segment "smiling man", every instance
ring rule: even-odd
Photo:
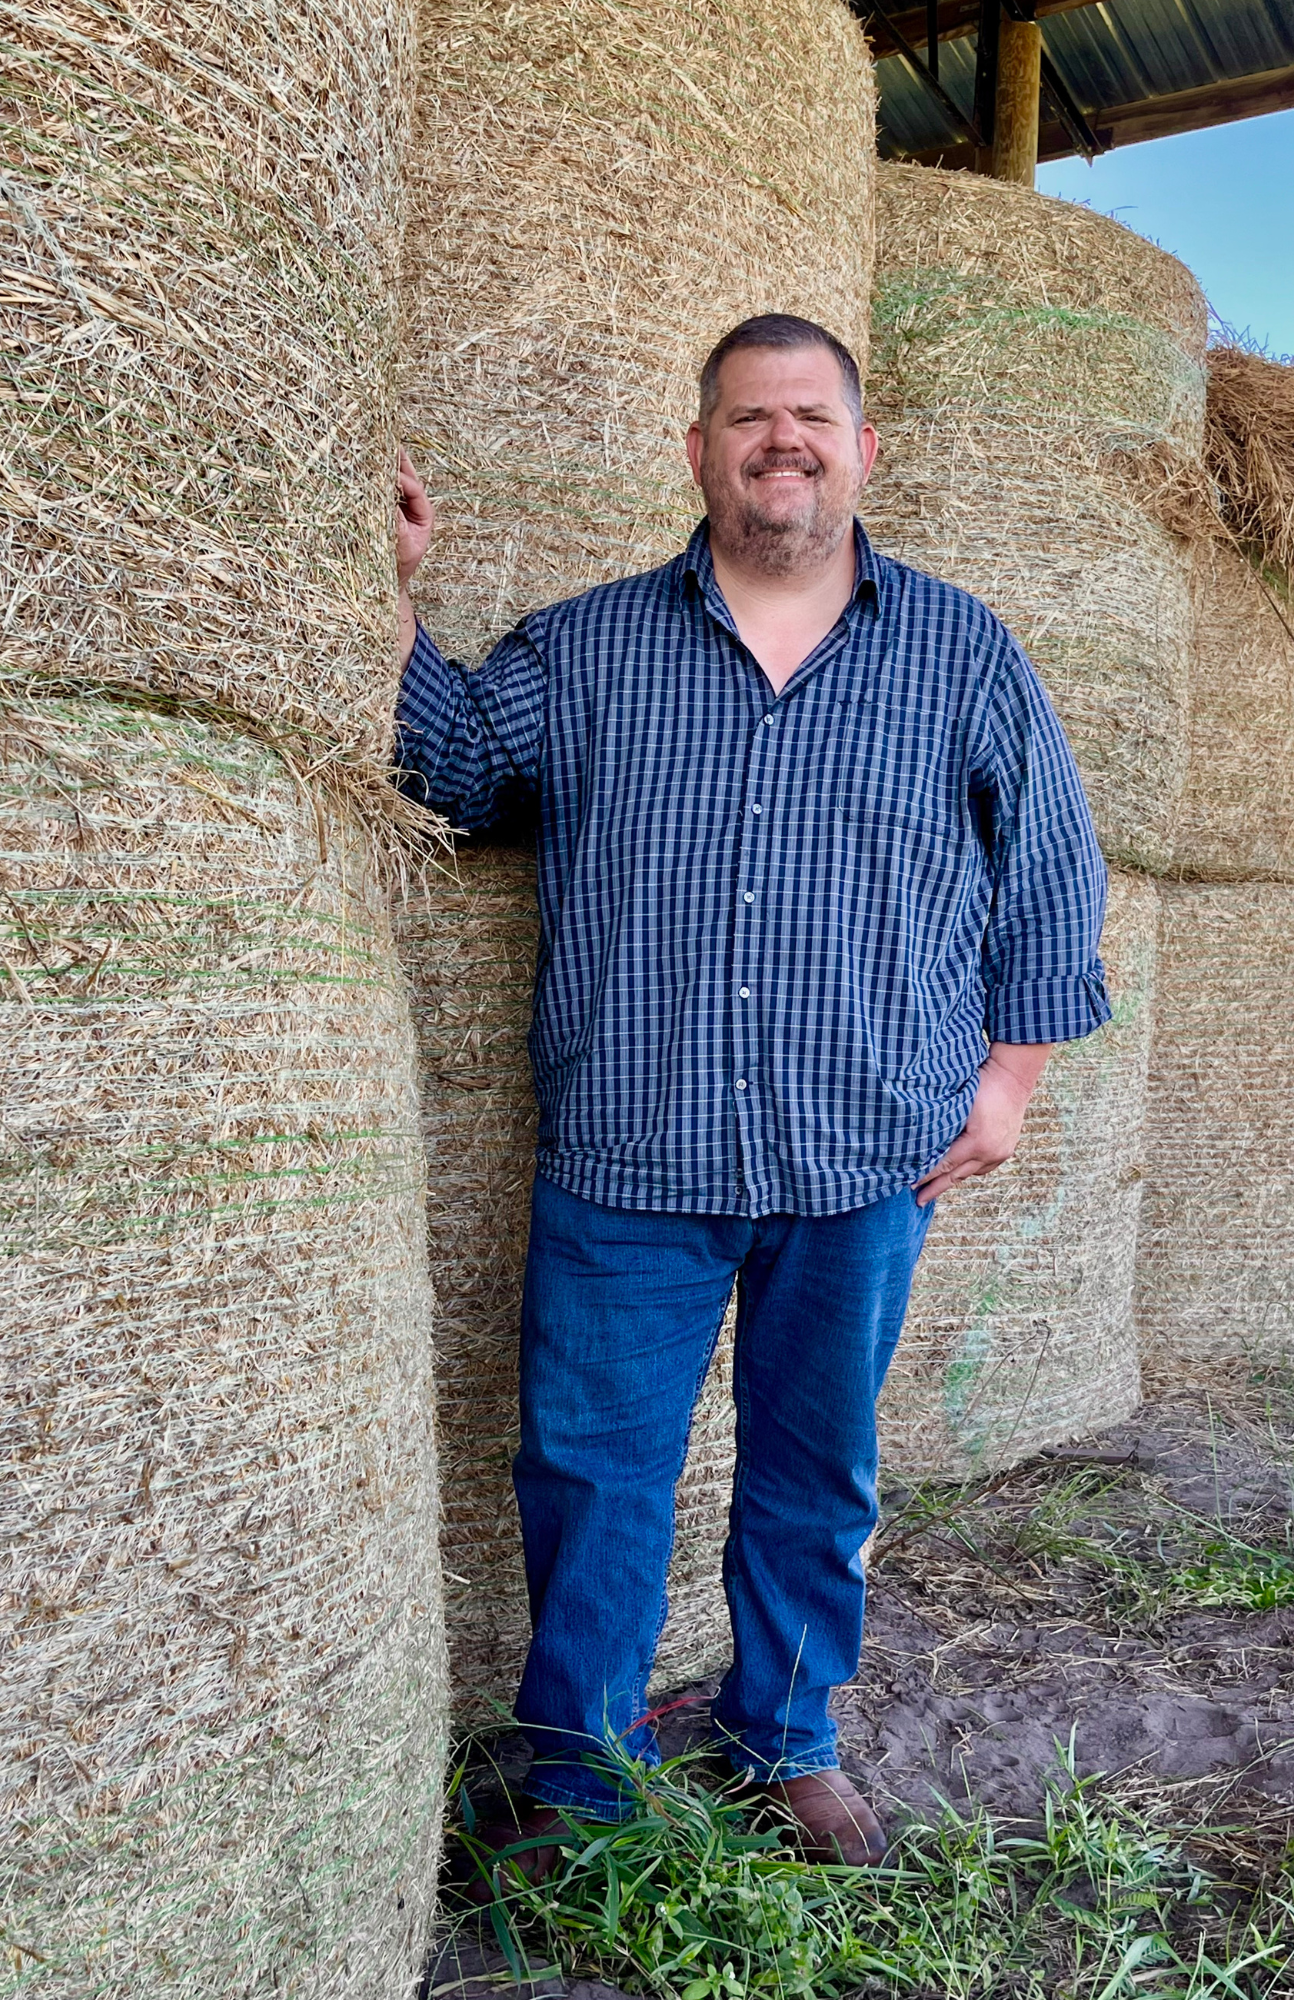
[[[610,1821],[630,1810],[607,1742],[650,1760],[645,1691],[663,1618],[676,1485],[695,1399],[736,1280],[737,1465],[724,1566],[734,1654],[713,1706],[713,1731],[729,1758],[816,1859],[878,1860],[885,1840],[872,1809],[838,1768],[828,1697],[857,1667],[866,1594],[860,1551],[876,1520],[876,1408],[936,1196],[1010,1158],[1051,1044],[1090,1033],[1109,1016],[1098,949],[1106,878],[1073,758],[1028,660],[980,601],[873,551],[854,514],[877,450],[851,354],[813,322],[773,314],[743,322],[707,358],[686,448],[708,515],[673,562],[528,616],[473,674],[447,664],[401,600],[406,669],[399,712],[401,759],[411,791],[463,829],[482,830],[525,797],[536,814],[542,940],[530,1047],[541,1118],[521,1335],[521,1448],[514,1464],[534,1631],[516,1710],[536,1753],[515,1819],[486,1838],[531,1841],[523,1866],[542,1877],[561,1810]],[[399,559],[403,587],[429,545],[431,508],[406,459]]]

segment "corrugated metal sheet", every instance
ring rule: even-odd
[[[1240,79],[1294,63],[1294,4],[1289,0],[1100,0],[1095,4],[1045,17],[1041,23],[1044,45],[1079,106],[1095,124],[1104,110],[1211,84]],[[901,56],[886,56],[877,64],[884,149],[917,154],[965,137]],[[973,35],[940,43],[938,80],[969,117],[973,103],[976,44]]]

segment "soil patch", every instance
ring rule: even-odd
[[[1104,1793],[1152,1808],[1180,1833],[1203,1828],[1204,1859],[1263,1867],[1294,1838],[1294,1401],[1285,1384],[1266,1382],[1220,1396],[1183,1395],[1146,1406],[1135,1419],[1089,1440],[963,1487],[887,1492],[870,1575],[866,1638],[858,1676],[836,1696],[842,1762],[891,1818],[936,1818],[943,1800],[1025,1823],[1037,1822],[1058,1753],[1070,1749],[1077,1774],[1105,1773]],[[616,2000],[616,1989],[551,1980],[527,1987],[499,1986],[504,1960],[484,1946],[472,1965],[440,1962],[429,1992],[578,1994],[580,2000]],[[665,1756],[704,1740],[711,1682],[683,1689],[659,1730]],[[499,1740],[500,1767],[512,1782],[519,1774],[514,1741]]]

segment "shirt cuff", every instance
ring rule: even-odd
[[[1036,980],[988,990],[985,1025],[990,1042],[1044,1044],[1079,1039],[1095,1031],[1111,1018],[1111,1009],[1104,982],[1104,969],[1099,962],[1090,973]]]

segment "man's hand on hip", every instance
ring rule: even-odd
[[[406,665],[412,651],[416,634],[416,622],[408,594],[408,584],[423,558],[429,545],[434,523],[434,515],[430,501],[408,455],[402,447],[398,473],[397,570],[399,586],[399,641],[401,666]]]
[[[1050,1054],[1052,1045],[994,1043],[979,1073],[979,1085],[966,1126],[938,1164],[917,1185],[917,1205],[925,1206],[963,1180],[992,1171],[1014,1155],[1030,1098]]]

